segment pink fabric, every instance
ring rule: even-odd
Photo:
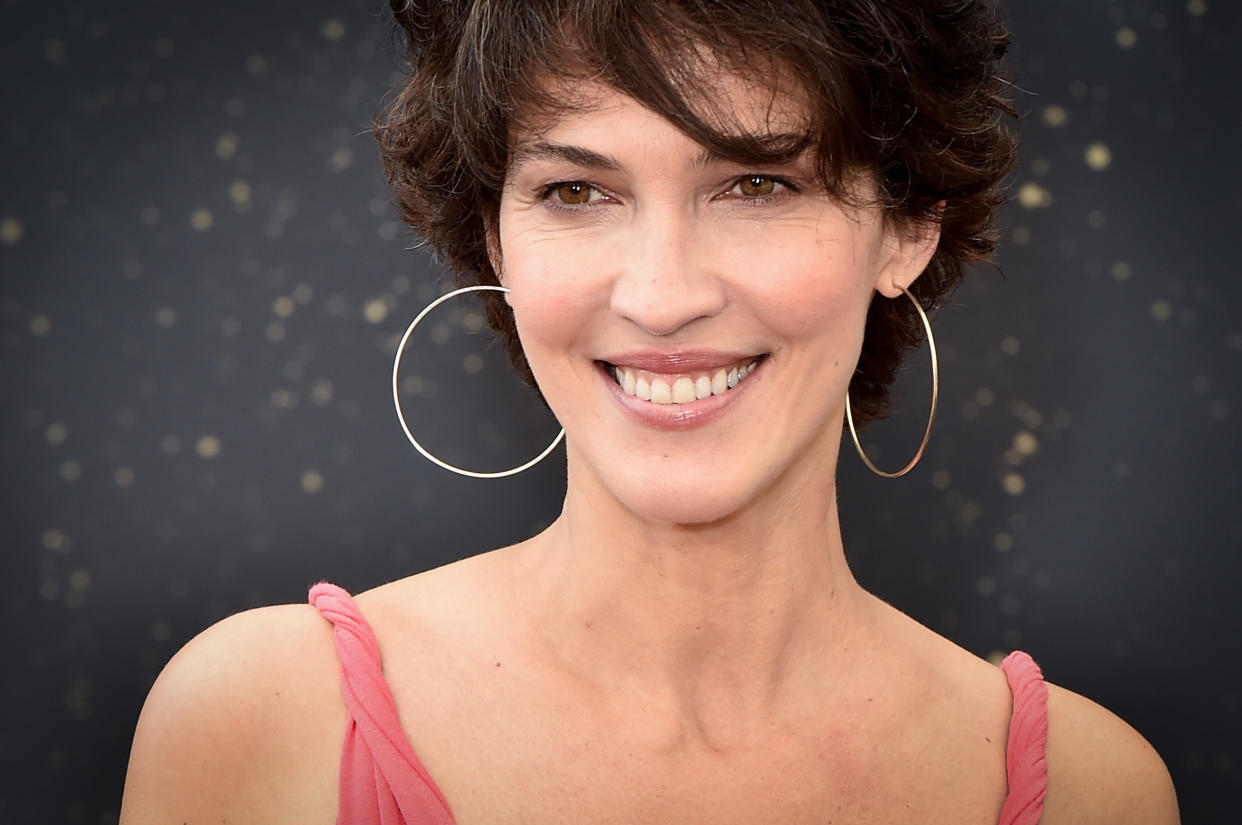
[[[339,777],[337,825],[454,825],[447,802],[415,754],[402,729],[392,696],[383,675],[379,649],[372,629],[345,590],[325,582],[311,588],[308,599],[334,626],[334,641],[341,664],[341,686],[348,713]]]
[[[400,724],[395,704],[383,675],[380,654],[373,631],[346,591],[325,581],[310,589],[309,600],[334,626],[335,645],[342,665],[341,686],[349,714],[339,775],[340,791],[337,825],[455,825],[447,801],[413,751]],[[1014,697],[1006,755],[1008,790],[998,825],[1038,825],[1047,783],[1044,749],[1047,733],[1046,690],[1040,670],[1028,654],[1015,650],[1001,663]]]
[[[1008,738],[1006,761],[1008,792],[1001,814],[1000,825],[1038,825],[1047,785],[1045,751],[1048,723],[1046,703],[1048,693],[1038,665],[1024,652],[1012,651],[1002,663],[1013,697],[1013,703]]]

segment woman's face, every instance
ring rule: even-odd
[[[640,517],[662,522],[705,523],[726,517],[767,496],[831,485],[840,437],[846,390],[859,355],[868,303],[877,287],[892,297],[918,273],[933,249],[902,242],[884,230],[878,209],[848,210],[830,200],[815,181],[810,155],[779,166],[749,166],[715,158],[666,120],[606,87],[581,87],[596,103],[516,136],[498,225],[499,266],[524,350],[543,395],[566,430],[570,480],[577,492],[611,497]],[[796,107],[737,81],[723,81],[722,94],[745,129],[778,132],[798,130],[801,114]]]

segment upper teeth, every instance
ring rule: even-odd
[[[612,369],[614,378],[626,394],[650,402],[664,404],[682,404],[705,398],[711,395],[719,395],[734,387],[755,370],[759,363],[757,359],[747,363],[709,371],[671,375],[656,374],[614,365]]]

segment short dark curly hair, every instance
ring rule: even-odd
[[[927,309],[939,306],[960,281],[965,264],[990,260],[995,247],[993,215],[1004,199],[1003,179],[1015,162],[1016,138],[1005,117],[1016,119],[1003,62],[1010,36],[990,0],[397,0],[389,0],[410,57],[410,79],[374,119],[374,131],[401,216],[451,269],[460,285],[499,283],[488,256],[487,227],[496,225],[515,129],[540,117],[570,110],[582,102],[563,99],[564,81],[604,83],[663,116],[696,141],[726,158],[758,163],[782,160],[809,149],[815,153],[817,173],[827,192],[846,203],[854,197],[849,181],[859,170],[873,174],[878,200],[890,225],[909,231],[934,221],[941,228],[938,249],[911,291]],[[890,386],[902,357],[924,338],[922,324],[909,300],[872,299],[861,355],[850,385],[855,421],[862,422],[888,414]],[[741,133],[713,107],[713,72],[722,69],[772,86],[792,83],[807,111],[804,135],[777,143],[765,135]],[[488,292],[486,317],[504,339],[515,368],[534,386],[509,307],[497,293]]]

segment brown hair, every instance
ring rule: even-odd
[[[574,108],[582,102],[557,98],[553,80],[604,82],[663,116],[696,141],[727,158],[758,163],[787,159],[810,147],[815,153],[818,175],[828,192],[843,202],[854,202],[849,180],[859,169],[872,173],[887,220],[905,232],[934,221],[940,225],[940,243],[929,265],[910,290],[927,309],[939,306],[960,281],[965,264],[990,260],[996,243],[991,220],[1003,199],[1002,179],[1015,163],[1016,139],[1003,120],[1017,115],[1007,99],[1003,60],[1010,38],[989,0],[548,0],[389,0],[408,49],[411,75],[397,96],[375,118],[374,131],[401,216],[451,269],[460,285],[498,283],[487,253],[487,227],[496,223],[515,127],[540,116]],[[887,415],[890,385],[903,355],[923,339],[923,327],[910,301],[878,298],[870,305],[861,356],[850,386],[856,422]],[[717,106],[706,63],[764,84],[790,83],[807,110],[805,133],[782,140],[720,128],[730,120]],[[534,386],[508,306],[496,293],[488,292],[488,322],[504,337],[513,366]]]

